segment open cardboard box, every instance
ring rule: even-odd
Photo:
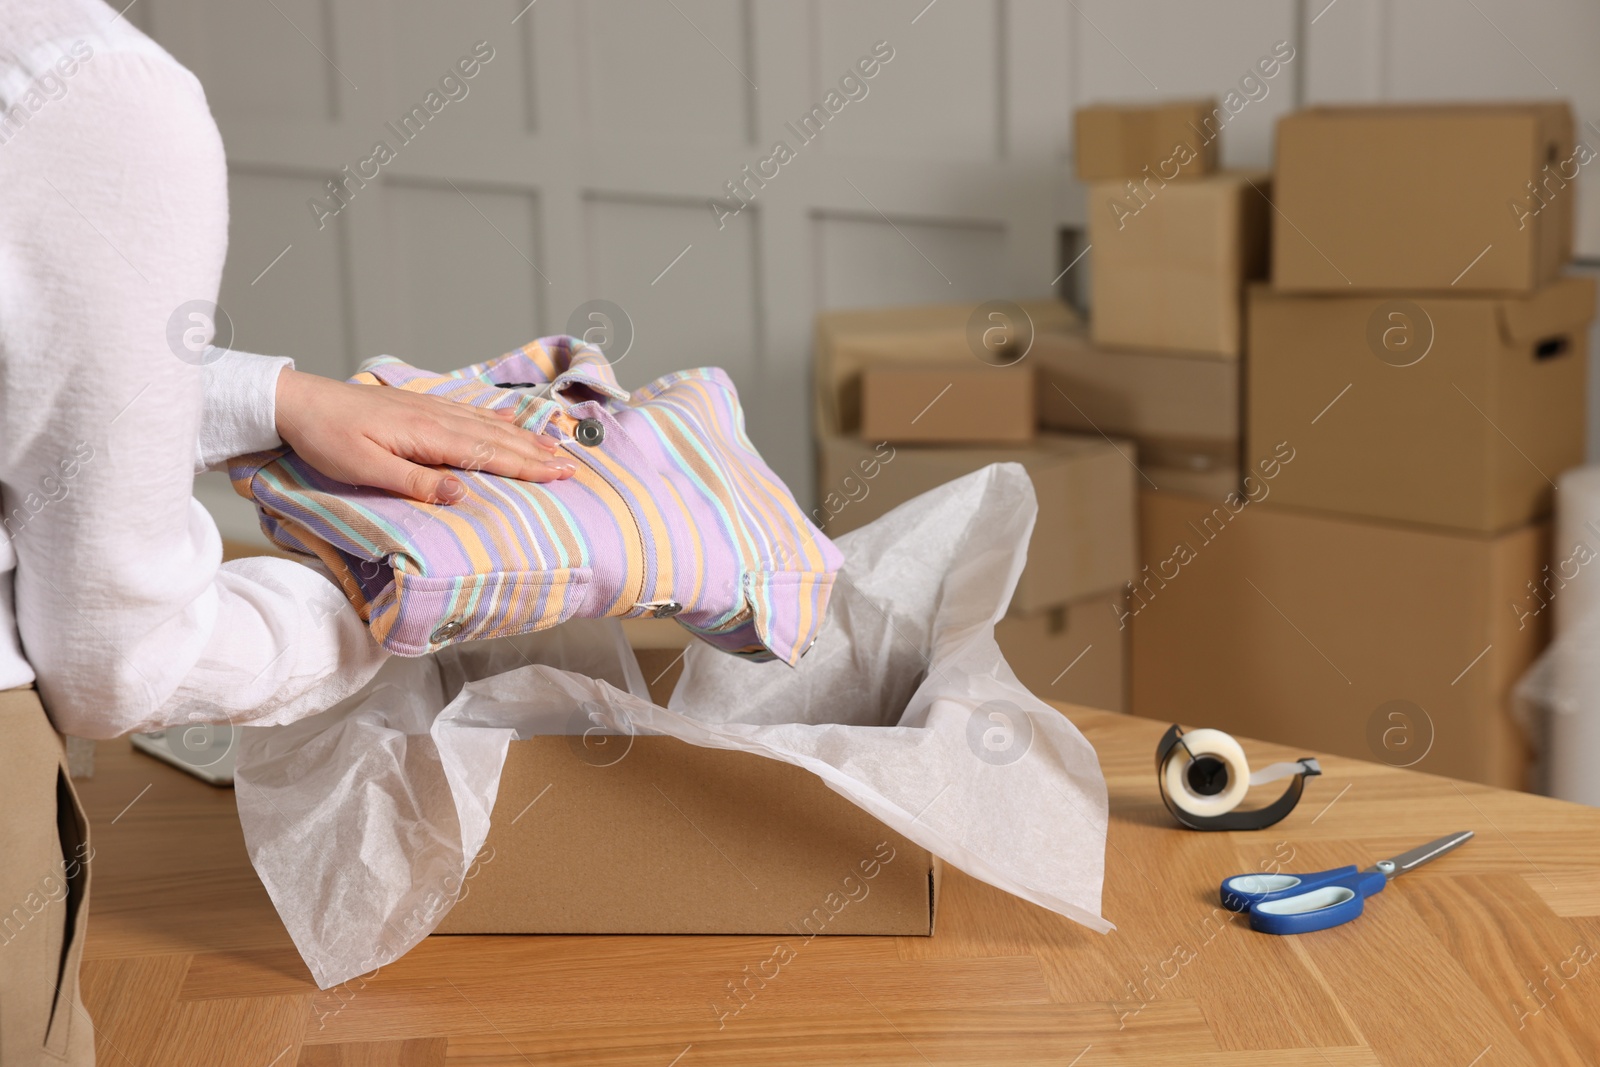
[[[942,365],[966,369],[1006,357],[1004,351],[979,357],[971,331],[990,321],[978,313],[985,305],[967,303],[839,310],[819,313],[815,318],[814,381],[814,425],[820,434],[861,434],[863,373],[867,367],[899,364]],[[1076,312],[1056,299],[1017,302],[1035,333],[1070,330],[1082,326]]]
[[[939,861],[797,767],[747,753],[701,748],[669,736],[542,736],[511,743],[498,791],[491,830],[457,902],[435,931],[444,934],[830,934],[931,935],[941,875]],[[665,704],[680,674],[684,638],[649,632],[644,640],[671,646],[635,650],[655,702]]]

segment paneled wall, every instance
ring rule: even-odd
[[[304,368],[343,377],[367,356],[388,352],[440,370],[476,361],[542,334],[563,331],[580,304],[605,298],[627,311],[635,339],[617,373],[630,386],[682,365],[723,365],[743,391],[753,438],[804,500],[812,494],[808,415],[810,317],[821,307],[1048,294],[1061,268],[1059,230],[1081,225],[1082,193],[1070,175],[1070,114],[1079,103],[1228,92],[1277,41],[1292,41],[1298,56],[1224,131],[1223,158],[1229,165],[1268,165],[1274,120],[1303,101],[1570,96],[1584,120],[1600,118],[1600,7],[1582,0],[1209,0],[508,0],[139,0],[128,14],[202,78],[230,153],[233,237],[222,296],[240,347],[293,355]],[[380,140],[395,154],[332,215],[326,181],[370,158]],[[792,154],[763,185],[745,178],[749,206],[721,217],[707,204],[769,159],[781,139]],[[1581,249],[1600,257],[1600,187],[1591,169],[1583,175]],[[232,534],[249,534],[254,522],[214,480],[198,489]],[[445,103],[408,142],[393,130],[433,90]],[[833,91],[844,103],[808,141],[791,128]],[[494,52],[469,81],[440,83],[481,41]],[[893,53],[869,81],[839,83],[880,42]]]

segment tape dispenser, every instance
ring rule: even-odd
[[[1180,824],[1195,830],[1254,830],[1272,826],[1290,813],[1301,799],[1306,779],[1322,773],[1316,758],[1272,764],[1252,774],[1242,748],[1228,733],[1214,729],[1198,729],[1186,732],[1174,724],[1159,741],[1156,754],[1158,780],[1163,801]],[[1284,778],[1292,779],[1283,794],[1265,807],[1243,811],[1235,810],[1249,788]]]

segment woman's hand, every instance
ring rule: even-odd
[[[395,388],[356,385],[285,368],[277,379],[276,424],[281,438],[320,473],[346,483],[384,489],[425,502],[448,504],[460,499],[466,489],[459,479],[435,466],[482,471],[532,482],[545,482],[570,477],[578,469],[575,461],[563,454],[553,440],[510,424],[510,412],[499,413],[434,396]]]

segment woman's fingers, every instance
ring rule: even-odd
[[[537,436],[515,427],[498,423],[456,418],[440,422],[425,417],[413,422],[412,431],[392,450],[403,458],[419,464],[446,465],[468,471],[476,471],[533,482],[548,482],[572,476],[578,470],[577,461],[563,453],[552,453],[539,443]]]
[[[276,396],[279,433],[296,452],[321,473],[349,484],[371,486],[422,501],[445,504],[459,500],[466,493],[463,478],[443,466],[536,482],[547,482],[573,476],[578,465],[553,438],[515,426],[510,408],[488,409],[395,388],[340,383],[295,371],[281,373]]]
[[[576,470],[575,461],[561,450],[551,439],[496,420],[484,422],[459,420],[439,424],[445,436],[438,439],[443,461],[466,469],[481,470],[509,477],[527,478],[536,468],[548,464],[556,464],[558,468]]]
[[[573,476],[578,468],[577,462],[564,454],[552,454],[540,446],[533,446],[525,439],[530,436],[524,431],[512,429],[489,433],[458,433],[443,443],[439,461],[460,468],[533,482],[545,482]]]
[[[396,455],[375,442],[358,457],[361,471],[361,483],[424,502],[439,504],[453,504],[465,496],[465,486],[454,473],[418,464]]]

